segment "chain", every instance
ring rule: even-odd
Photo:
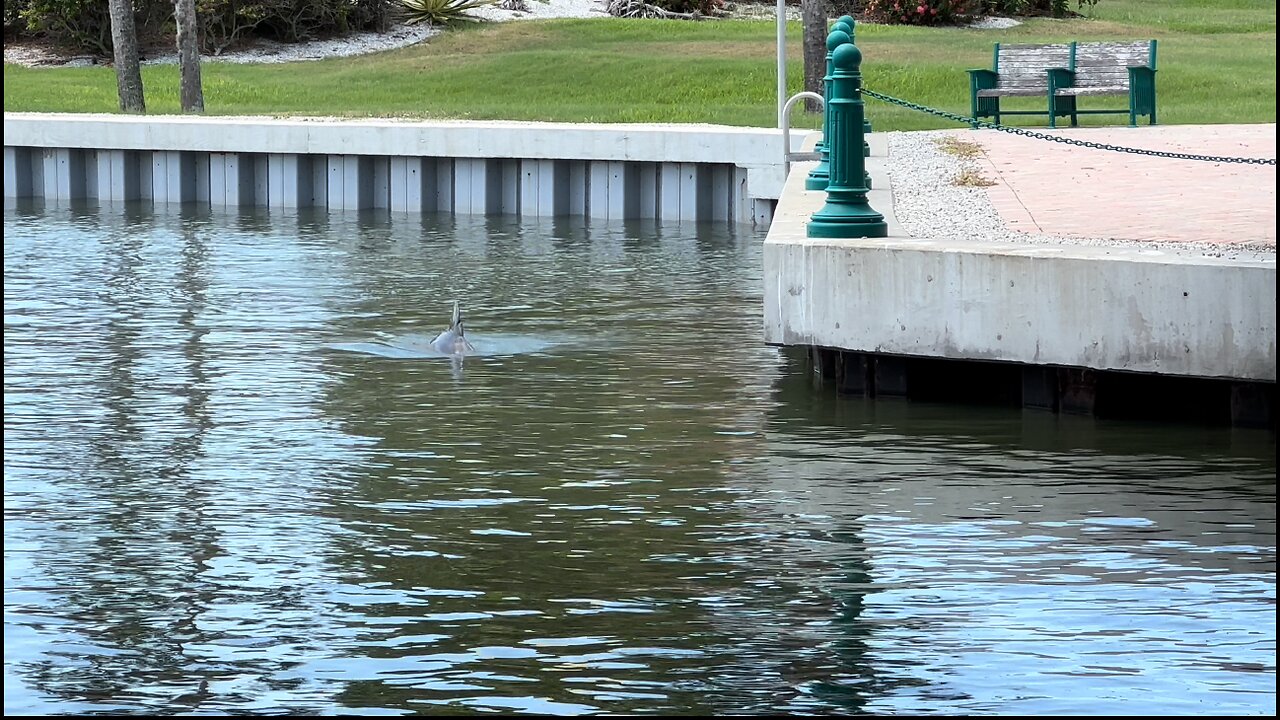
[[[1104,144],[1049,134],[1017,127],[1012,127],[968,117],[875,92],[864,88],[861,93],[879,100],[945,118],[959,123],[1007,132],[1018,135],[1089,148],[1176,159],[1275,166],[1277,159],[1213,156],[1177,153]]]

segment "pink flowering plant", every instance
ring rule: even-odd
[[[947,25],[967,22],[981,14],[982,8],[982,0],[869,0],[864,7],[863,17],[868,21],[889,24],[932,25]]]

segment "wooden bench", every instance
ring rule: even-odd
[[[1049,115],[1049,127],[1056,127],[1057,117],[1070,117],[1072,126],[1076,126],[1080,114],[1129,114],[1130,126],[1136,125],[1138,116],[1148,116],[1151,125],[1156,123],[1155,92],[1156,40],[1145,41],[1050,44],[996,44],[993,53],[993,68],[970,70],[971,114],[974,119],[990,117],[999,124],[1001,115]],[[1081,96],[1126,95],[1130,98],[1128,109],[1078,109],[1077,100]],[[1041,96],[1047,98],[1048,110],[1000,110],[1000,97]]]

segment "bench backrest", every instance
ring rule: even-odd
[[[993,70],[998,74],[997,87],[1003,89],[1047,89],[1047,68],[1066,68],[1076,71],[1074,86],[1082,88],[1127,87],[1129,79],[1128,67],[1137,66],[1155,67],[1156,40],[1124,42],[1098,42],[1059,44],[996,44],[994,48]]]
[[[998,74],[997,87],[1004,89],[1047,89],[1047,69],[1055,67],[1069,68],[1071,59],[1071,44],[1002,44],[996,43],[994,50],[993,70]]]
[[[1074,47],[1074,65],[1075,75],[1074,86],[1083,88],[1128,87],[1129,79],[1128,66],[1146,66],[1155,68],[1155,41],[1137,41],[1133,42],[1110,42],[1076,43]]]

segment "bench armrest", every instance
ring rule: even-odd
[[[1155,69],[1148,66],[1131,66],[1128,68],[1129,78],[1131,113],[1131,124],[1136,123],[1136,115],[1149,115],[1151,124],[1155,124],[1156,108]]]
[[[971,69],[967,71],[970,76],[971,91],[975,92],[981,89],[988,89],[996,87],[998,79],[998,74],[992,70],[986,69]]]
[[[1056,67],[1056,68],[1046,68],[1049,89],[1051,94],[1054,89],[1074,86],[1076,71],[1066,68]]]
[[[999,76],[996,72],[988,69],[968,69],[970,80],[971,116],[976,119],[980,116],[980,112],[990,112],[993,107],[997,109],[993,111],[998,120],[998,98],[992,99],[986,99],[981,102],[978,95],[981,90],[991,89],[997,86]]]

